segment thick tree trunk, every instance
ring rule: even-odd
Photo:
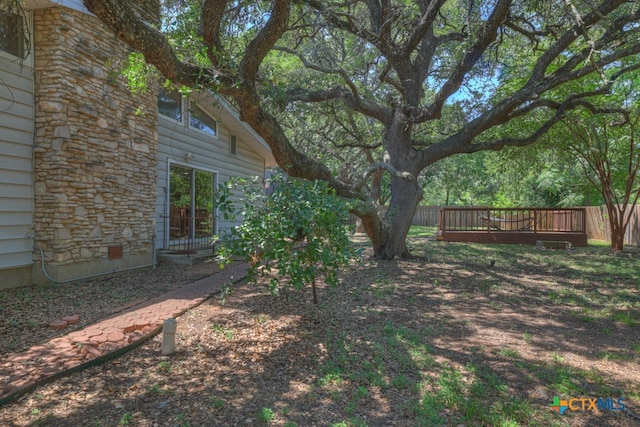
[[[421,197],[421,192],[416,182],[409,182],[400,178],[392,178],[393,191],[389,206],[382,218],[378,215],[360,215],[363,227],[371,241],[374,257],[382,259],[392,259],[396,257],[407,258],[413,257],[406,245],[406,239],[414,217],[417,205]]]
[[[365,218],[361,216],[363,226],[372,243],[374,256],[381,259],[392,259],[396,257],[410,258],[411,255],[406,245],[406,238],[413,221],[417,206],[422,196],[422,192],[418,185],[417,178],[420,171],[415,160],[411,142],[411,128],[408,118],[399,110],[395,110],[385,136],[386,160],[398,171],[411,173],[414,178],[410,180],[396,176],[391,177],[391,198],[386,212],[382,218],[378,215],[374,218]]]
[[[392,195],[386,215],[386,221],[389,225],[390,232],[389,237],[385,245],[375,255],[383,259],[391,259],[395,257],[409,258],[411,255],[406,245],[406,238],[413,221],[417,205],[421,197],[421,192],[416,181],[410,182],[395,177],[392,181]]]

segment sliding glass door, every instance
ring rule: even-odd
[[[169,247],[182,246],[188,243],[190,247],[196,249],[208,247],[211,238],[215,232],[214,206],[213,199],[215,180],[215,173],[177,165],[170,165],[169,216]]]

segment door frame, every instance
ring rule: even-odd
[[[163,229],[164,227],[164,248],[170,248],[172,244],[179,244],[189,240],[189,238],[172,240],[170,234],[171,189],[171,167],[174,166],[190,169],[193,175],[196,171],[200,171],[213,174],[213,193],[215,194],[217,188],[219,173],[217,170],[200,165],[194,165],[193,163],[183,162],[168,159],[166,172],[165,211]],[[195,186],[191,187],[191,207],[194,208],[194,198]],[[217,218],[217,207],[214,202],[212,209],[212,215]],[[218,221],[215,221],[215,226],[211,233],[218,234]],[[201,238],[194,238],[193,241],[200,242],[211,237]],[[193,227],[190,227],[190,233],[193,233]]]

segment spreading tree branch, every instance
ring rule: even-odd
[[[432,103],[428,106],[424,108],[417,108],[410,112],[412,121],[417,123],[439,118],[445,101],[459,89],[465,77],[479,60],[486,50],[496,39],[499,29],[507,18],[511,4],[511,0],[498,0],[491,14],[484,25],[478,33],[477,39],[456,66],[449,78],[443,85],[436,94]]]
[[[401,178],[411,182],[415,181],[415,177],[411,173],[404,171],[399,171],[390,164],[385,162],[377,162],[370,165],[363,174],[362,179],[353,187],[355,191],[360,191],[365,185],[369,177],[377,172],[382,170],[386,170],[390,174],[395,177]]]
[[[214,68],[221,68],[220,56],[224,54],[224,49],[221,42],[220,36],[222,19],[227,5],[227,1],[213,0],[204,0],[202,7],[201,29],[203,41],[207,49],[207,55]]]
[[[240,65],[239,77],[247,84],[253,83],[256,77],[259,68],[264,59],[284,33],[287,30],[291,5],[289,0],[274,0],[273,8],[266,23],[252,40],[247,47]]]

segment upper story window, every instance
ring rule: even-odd
[[[213,136],[217,136],[217,124],[216,120],[203,110],[196,102],[185,97],[175,90],[172,90],[161,87],[158,96],[158,113],[175,120],[181,124],[208,134]]]
[[[182,121],[182,96],[177,90],[171,90],[161,87],[158,96],[158,112],[164,115],[180,122]]]
[[[26,29],[25,24],[25,20],[23,16],[15,13],[6,13],[0,16],[0,50],[22,59],[26,59],[28,53],[27,38],[25,33]]]
[[[191,102],[190,111],[189,122],[189,126],[214,136],[217,134],[217,125],[216,121],[212,118],[199,107],[196,103]]]
[[[230,154],[233,155],[237,155],[237,139],[235,135],[230,135]]]

